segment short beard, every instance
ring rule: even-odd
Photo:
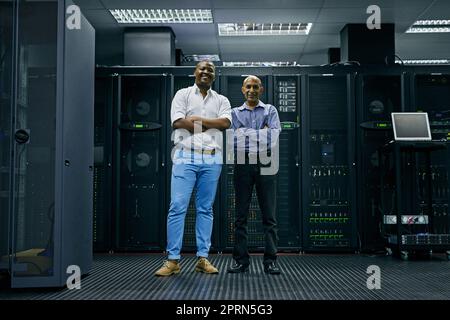
[[[201,83],[196,83],[197,87],[200,87],[198,88],[208,90],[210,87],[211,89],[212,83],[209,85],[208,85]]]

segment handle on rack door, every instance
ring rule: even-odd
[[[15,141],[20,144],[24,144],[29,142],[30,136],[30,130],[28,129],[18,129],[15,133]]]

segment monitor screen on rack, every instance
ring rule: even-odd
[[[428,114],[420,112],[408,113],[402,112],[404,113],[391,113],[395,140],[398,141],[430,141],[432,140],[428,117]]]

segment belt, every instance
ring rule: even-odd
[[[214,155],[216,154],[215,149],[192,149],[192,152],[201,154]]]

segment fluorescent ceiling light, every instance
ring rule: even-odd
[[[449,64],[450,62],[450,60],[446,59],[413,59],[415,60],[409,59],[405,59],[401,60],[396,60],[396,62],[400,62],[400,64],[402,60],[404,64],[413,65],[428,65],[445,64]]]
[[[209,61],[220,61],[220,59],[219,55],[215,54],[211,54],[199,55],[194,54],[192,55],[185,55],[183,59],[184,61],[189,62],[197,62],[206,60]]]
[[[213,23],[212,13],[211,10],[203,9],[111,9],[109,10],[118,23]]]
[[[308,35],[312,25],[312,23],[218,23],[219,36],[247,36],[280,35]]]
[[[450,32],[450,20],[417,20],[407,31],[406,29],[406,33],[441,33]]]
[[[237,67],[246,66],[258,66],[258,67],[262,66],[266,67],[279,66],[296,66],[297,64],[295,61],[293,62],[223,62],[223,66],[233,66]]]

